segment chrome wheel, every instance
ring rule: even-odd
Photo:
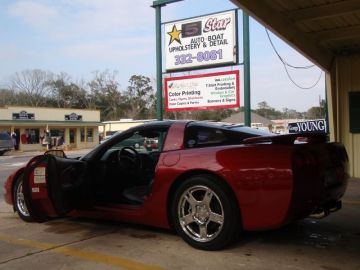
[[[196,185],[190,187],[184,191],[180,197],[177,210],[180,227],[189,237],[197,242],[206,243],[216,238],[222,232],[225,217],[222,203],[217,194],[213,190],[206,186],[202,185]]]
[[[15,197],[17,209],[20,213],[21,214],[26,217],[30,217],[30,215],[26,206],[26,204],[24,199],[23,188],[23,184],[21,180],[20,182],[17,186],[16,193],[15,192]]]

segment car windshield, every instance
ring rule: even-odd
[[[138,130],[131,129],[131,130],[120,132],[115,134],[101,144],[100,144],[87,154],[80,159],[83,160],[87,160],[91,159],[99,154],[102,156],[107,152],[111,152],[115,150],[118,150],[124,147],[130,147],[134,148],[138,152],[142,153],[157,152],[162,151],[163,144],[168,130],[168,126],[166,123],[162,126],[160,126],[145,128],[137,128]]]

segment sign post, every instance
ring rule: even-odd
[[[244,61],[243,59],[244,65],[244,120],[246,126],[251,126],[251,112],[250,91],[250,49],[249,28],[249,18],[248,14],[243,11],[243,55]]]
[[[175,3],[173,2],[183,1],[181,0],[156,0],[158,1],[154,1],[152,7],[155,8],[155,18],[156,40],[156,66],[157,74],[156,78],[157,82],[157,101],[156,105],[157,109],[157,119],[161,121],[163,120],[163,109],[162,86],[162,61],[161,38],[161,7],[166,6],[166,4]]]
[[[249,16],[243,11],[243,48],[244,58],[243,63],[239,64],[238,59],[237,14],[237,10],[221,12],[190,18],[185,20],[169,22],[164,25],[166,50],[165,59],[166,71],[171,72],[223,66],[239,65],[244,64],[244,96],[245,118],[245,125],[251,126],[250,81],[250,60],[249,29]],[[177,2],[183,0],[158,0],[153,2],[152,8],[155,8],[156,16],[156,45],[157,95],[157,120],[163,120],[163,95],[162,68],[161,7],[171,3]],[[205,105],[200,108],[212,108]],[[171,105],[167,100],[167,106]],[[236,87],[237,91],[239,91],[239,87]],[[171,110],[168,106],[166,110]],[[240,101],[237,97],[236,102]]]

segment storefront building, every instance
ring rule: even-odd
[[[154,121],[156,120],[154,119],[135,120],[131,119],[121,119],[117,121],[106,121],[102,122],[102,126],[99,127],[99,131],[100,135],[104,138],[115,133],[116,132],[121,132],[133,127],[149,122]]]
[[[98,128],[102,125],[100,121],[100,111],[95,110],[52,108],[6,106],[8,107],[0,107],[0,131],[7,132],[16,138],[16,143],[15,148],[22,151],[26,151],[43,150],[49,148],[59,148],[67,150],[76,149],[91,148],[95,146],[99,143],[99,135]]]

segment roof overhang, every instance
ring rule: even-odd
[[[291,1],[285,0],[264,0],[260,1],[248,0],[232,0],[233,3],[237,5],[296,49],[305,56],[324,70],[330,71],[334,58],[338,55],[347,55],[360,52],[360,1],[356,0],[340,0],[335,1],[309,0],[310,1],[296,0]]]

